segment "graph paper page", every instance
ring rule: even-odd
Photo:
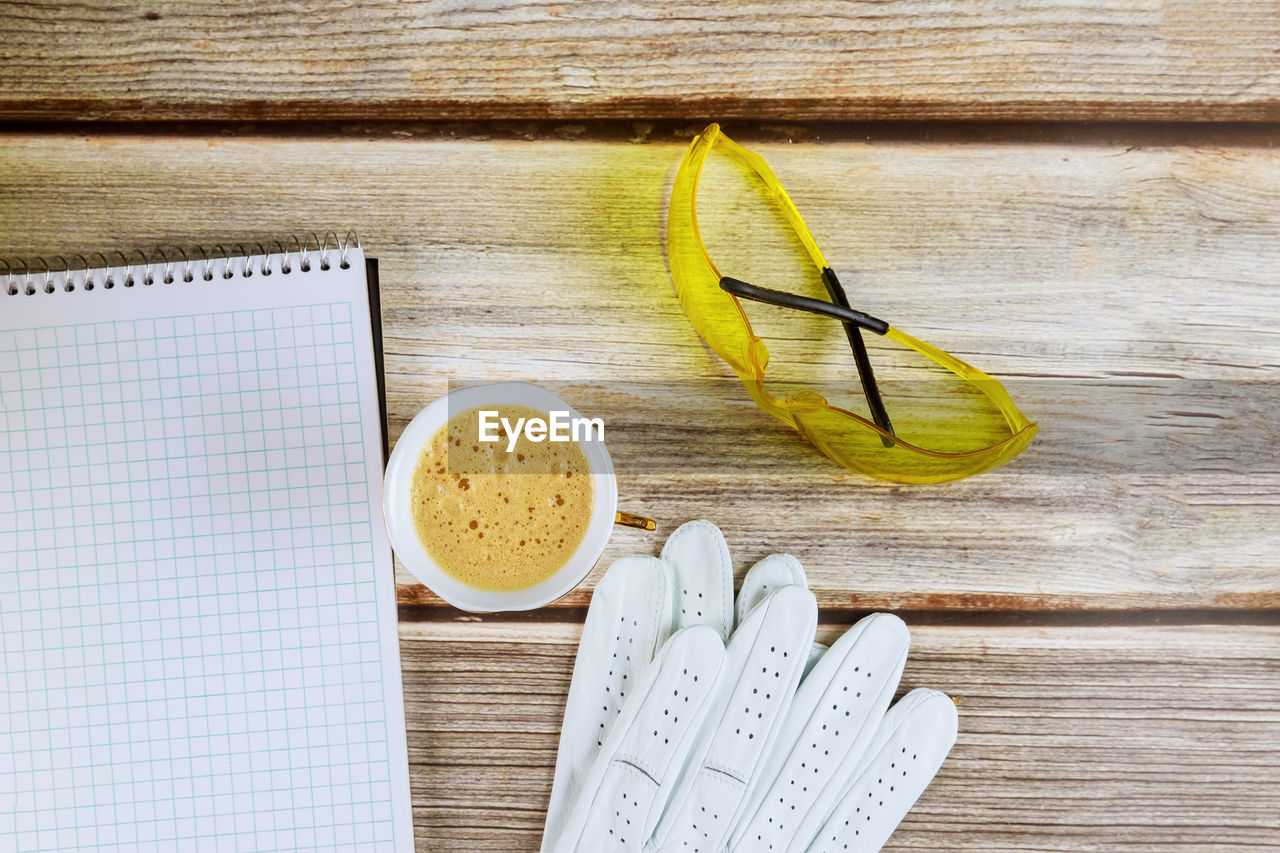
[[[363,258],[352,251],[350,267],[258,276],[0,297],[0,851],[409,851],[413,850],[392,564],[380,517],[381,433]]]

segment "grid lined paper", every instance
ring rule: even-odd
[[[407,795],[400,686],[390,582],[370,468],[369,399],[376,389],[362,382],[355,315],[361,303],[353,299],[291,306],[116,319],[0,331],[0,850],[392,851],[413,848],[402,829]]]

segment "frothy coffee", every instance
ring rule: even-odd
[[[500,441],[480,441],[480,408],[455,415],[434,435],[421,454],[413,478],[410,498],[415,529],[426,551],[445,572],[464,584],[487,591],[509,591],[529,588],[549,578],[568,561],[583,540],[592,513],[593,491],[588,462],[579,442],[534,442],[522,434],[508,453],[508,435],[500,429]],[[518,418],[545,417],[545,413],[523,406],[485,406],[514,424]]]

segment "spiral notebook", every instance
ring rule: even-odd
[[[392,562],[379,513],[384,441],[375,291],[360,248],[344,247],[14,276],[0,293],[0,851],[411,851],[413,847]]]

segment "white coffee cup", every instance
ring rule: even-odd
[[[520,382],[506,382],[458,389],[428,405],[409,423],[397,442],[386,468],[383,501],[384,520],[392,546],[409,573],[446,601],[465,611],[484,612],[527,610],[543,606],[567,594],[583,580],[600,559],[615,522],[652,529],[652,522],[617,512],[617,488],[611,458],[602,439],[579,442],[588,464],[593,488],[591,516],[582,542],[561,568],[544,581],[522,590],[490,591],[468,586],[447,573],[433,560],[419,538],[412,515],[411,492],[414,473],[424,448],[451,417],[477,407],[524,406],[544,413],[567,412],[572,419],[582,417],[558,396],[536,385]]]

